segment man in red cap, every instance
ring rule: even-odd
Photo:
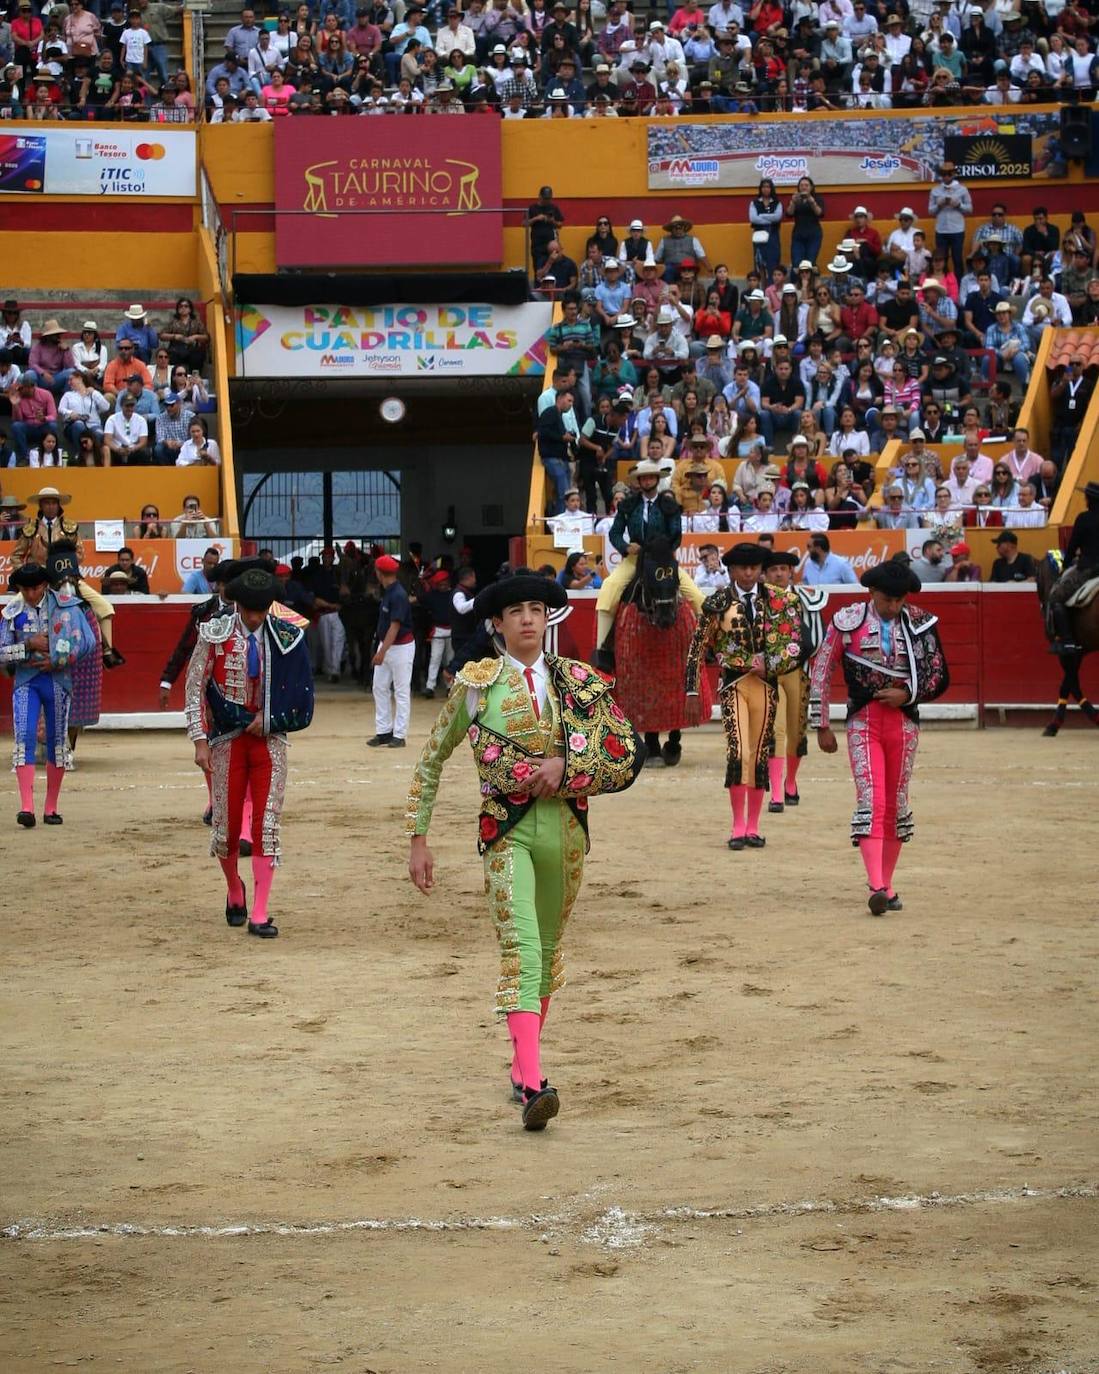
[[[405,747],[410,711],[411,681],[415,652],[411,602],[397,576],[400,566],[397,559],[385,553],[375,559],[375,572],[383,590],[372,658],[376,733],[367,743],[369,747]]]

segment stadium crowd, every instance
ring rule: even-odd
[[[0,118],[189,122],[204,111],[216,122],[261,122],[292,114],[499,114],[506,118],[580,118],[772,111],[814,111],[1091,101],[1099,80],[1091,14],[1083,0],[984,0],[979,5],[962,0],[805,0],[668,4],[666,17],[639,18],[623,0],[577,0],[574,7],[542,0],[469,0],[464,3],[314,3],[263,14],[247,7],[226,37],[224,56],[210,68],[198,102],[184,72],[168,70],[169,23],[180,9],[157,0],[107,4],[107,0],[72,0],[59,5],[17,0],[0,30]]]
[[[1050,453],[1037,453],[1016,420],[1044,330],[1099,321],[1095,234],[1079,211],[1063,236],[1040,205],[1021,226],[997,203],[986,221],[972,222],[969,193],[946,162],[930,192],[924,229],[911,205],[900,205],[891,228],[879,232],[866,206],[855,204],[830,259],[823,249],[824,198],[807,177],[784,199],[767,180],[751,206],[755,254],[743,276],[710,259],[690,220],[675,214],[654,234],[634,219],[620,237],[607,217],[597,219],[579,265],[561,250],[563,215],[547,185],[527,212],[535,290],[561,303],[561,317],[546,337],[557,364],[552,385],[538,401],[535,431],[547,477],[547,516],[560,516],[575,485],[577,508],[593,517],[614,511],[618,466],[647,458],[659,463],[689,522],[714,530],[843,529],[870,522],[886,528],[1044,525],[1099,370],[1084,342],[1048,369],[1053,417]],[[874,505],[877,459],[892,440],[903,444],[902,457]],[[1011,449],[994,460],[980,449],[987,440],[1011,440]],[[941,445],[959,450],[943,467]]]
[[[0,322],[0,465],[11,467],[102,466],[210,466],[220,464],[219,444],[210,435],[207,414],[215,408],[203,376],[210,341],[204,322],[190,297],[179,297],[169,318],[157,329],[142,303],[131,304],[105,340],[95,319],[84,320],[78,338],[69,340],[58,319],[46,319],[36,339],[15,298],[4,300]]]

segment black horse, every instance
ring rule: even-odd
[[[1081,652],[1057,655],[1062,673],[1054,715],[1043,731],[1045,737],[1055,737],[1064,723],[1069,701],[1075,700],[1086,718],[1094,725],[1099,726],[1099,712],[1085,695],[1080,678],[1081,663],[1085,655],[1099,649],[1099,595],[1085,607],[1071,610],[1071,620],[1074,639],[1081,647]],[[1052,639],[1047,611],[1050,592],[1058,579],[1061,567],[1049,554],[1038,563],[1037,578],[1037,589],[1048,638]]]

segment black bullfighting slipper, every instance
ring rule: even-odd
[[[225,917],[228,925],[232,927],[242,927],[248,919],[248,908],[245,894],[245,900],[239,904],[232,904],[227,898],[225,909]]]
[[[249,919],[247,927],[249,934],[262,939],[272,939],[277,937],[279,933],[277,926],[270,920],[261,923],[257,923]]]
[[[899,895],[895,893],[892,897],[887,897],[887,910],[891,912],[898,912],[903,910],[903,904]]]
[[[388,745],[393,737],[391,732],[384,734],[378,734],[371,738],[366,743],[367,747],[375,748]]]
[[[889,908],[889,899],[885,889],[878,889],[871,892],[868,901],[869,910],[874,917],[882,917]]]
[[[727,842],[727,847],[733,851],[742,851],[746,846],[746,838],[742,836],[733,836]]]
[[[35,814],[31,811],[19,811],[17,814],[17,824],[24,828],[30,829],[36,826],[36,819]]]
[[[202,817],[202,823],[206,826],[212,826],[212,806],[208,806],[204,811]]]
[[[63,817],[58,813],[44,813],[43,818],[44,824],[50,826],[57,826],[63,824]]]
[[[238,850],[240,857],[251,857],[253,853],[253,847],[251,841],[242,838],[239,842]]]
[[[522,1115],[523,1126],[526,1131],[543,1131],[549,1121],[555,1118],[561,1108],[557,1090],[548,1086],[536,1092],[524,1089],[525,1103]]]
[[[673,744],[666,742],[662,748],[661,753],[666,767],[673,767],[679,764],[682,756],[682,746],[678,744]]]
[[[784,797],[785,805],[791,807],[799,805],[800,798],[799,794],[796,792],[792,794],[786,793]]]
[[[768,814],[782,814],[785,808],[783,802],[777,802],[772,800],[768,802]]]
[[[765,847],[766,843],[766,839],[760,835],[756,834],[749,834],[745,836],[746,845],[752,848],[759,849]]]

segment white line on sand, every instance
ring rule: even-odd
[[[1082,1184],[1053,1188],[1020,1188],[948,1194],[939,1193],[846,1200],[812,1200],[766,1203],[752,1206],[699,1208],[683,1206],[669,1207],[646,1213],[629,1212],[617,1206],[608,1207],[580,1233],[582,1240],[612,1249],[637,1248],[663,1224],[678,1221],[738,1220],[744,1221],[813,1215],[851,1215],[1009,1204],[1033,1200],[1099,1200],[1099,1185]],[[106,1237],[131,1238],[231,1238],[268,1235],[294,1237],[326,1236],[352,1232],[433,1232],[553,1230],[576,1220],[563,1213],[518,1217],[502,1217],[438,1219],[361,1219],[306,1223],[262,1221],[229,1225],[201,1225],[155,1226],[121,1222],[59,1227],[32,1220],[15,1221],[0,1230],[0,1238],[28,1242],[74,1241]]]

